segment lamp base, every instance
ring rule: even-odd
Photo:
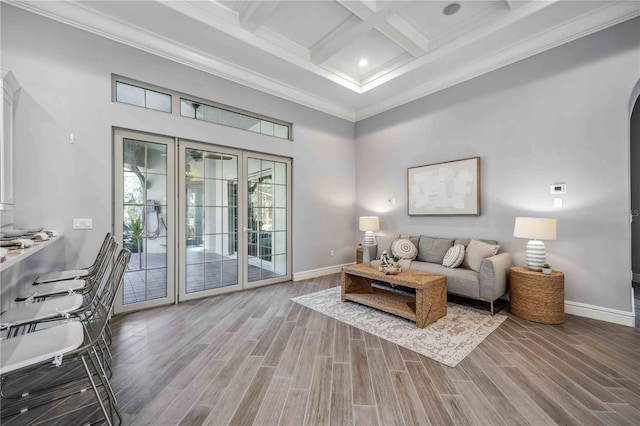
[[[374,235],[373,231],[366,231],[365,233],[364,244],[367,245],[375,245],[376,243],[375,235]]]
[[[374,245],[365,244],[363,247],[363,260],[362,258],[363,263],[369,263],[370,261],[375,259],[375,252],[373,253],[373,257],[371,254],[376,246]]]
[[[546,251],[545,246],[543,242],[539,240],[532,240],[527,243],[526,257],[528,269],[534,271],[542,271],[542,266],[546,261]]]

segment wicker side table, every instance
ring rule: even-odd
[[[510,310],[516,316],[524,319],[547,324],[559,324],[564,322],[564,274],[555,270],[549,275],[534,271],[530,271],[527,267],[511,267],[510,272]]]

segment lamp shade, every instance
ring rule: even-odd
[[[359,231],[379,231],[379,218],[376,216],[365,216],[363,217],[359,217]]]
[[[546,218],[520,217],[516,217],[514,231],[514,237],[539,240],[556,240],[556,219]]]

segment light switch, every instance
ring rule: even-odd
[[[563,198],[555,198],[553,199],[554,203],[554,208],[562,208],[563,206]]]
[[[566,194],[566,192],[567,188],[565,183],[557,183],[550,186],[550,193],[553,194]]]
[[[92,219],[73,219],[73,229],[92,229]]]

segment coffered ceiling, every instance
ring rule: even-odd
[[[360,120],[594,32],[640,15],[640,1],[540,1],[536,0],[360,1],[215,1],[211,0],[155,1],[35,1],[8,0],[10,4],[225,78],[348,120]]]

